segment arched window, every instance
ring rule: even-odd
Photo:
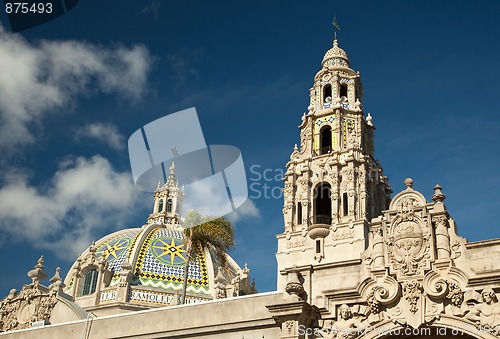
[[[341,97],[346,97],[347,99],[348,95],[348,88],[347,84],[341,84],[340,87],[340,97],[343,98]]]
[[[331,152],[332,150],[332,138],[331,127],[329,126],[325,126],[321,129],[320,134],[320,155],[323,154],[327,154]]]
[[[158,211],[158,213],[163,211],[163,200],[162,198],[159,202],[158,209],[157,213]]]
[[[172,199],[168,199],[166,207],[166,212],[172,212],[172,208],[173,204]]]
[[[328,103],[330,103],[332,99],[332,88],[330,84],[328,84],[323,87],[323,102]]]
[[[314,193],[315,195],[314,199],[315,217],[315,223],[327,224],[331,224],[331,188],[330,184],[326,183],[320,183],[316,188]]]
[[[88,271],[87,271],[84,276],[84,281],[83,285],[82,296],[87,295],[93,294],[95,292],[97,283],[98,273],[96,269],[92,269]]]

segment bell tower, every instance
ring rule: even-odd
[[[321,289],[332,289],[329,277],[339,266],[361,260],[361,253],[367,248],[369,222],[389,206],[391,189],[380,165],[374,156],[374,125],[370,114],[365,114],[362,95],[363,91],[360,74],[352,69],[347,54],[334,39],[332,47],[325,53],[320,71],[314,76],[314,83],[309,92],[310,102],[307,113],[303,114],[300,128],[300,149],[296,144],[286,166],[287,170],[284,179],[284,232],[278,235],[278,249],[277,256],[279,272],[278,289],[283,290],[290,271],[298,272],[305,278],[304,287],[310,301],[321,296]]]

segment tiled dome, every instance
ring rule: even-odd
[[[338,46],[338,42],[336,38],[333,43],[333,47],[326,52],[323,59],[322,64],[324,66],[340,66],[349,67],[349,60],[346,52]]]
[[[123,264],[129,263],[132,271],[131,285],[134,289],[143,288],[148,291],[157,291],[163,294],[172,295],[176,292],[181,294],[186,255],[184,244],[184,237],[181,227],[177,230],[173,227],[167,227],[153,224],[141,228],[124,230],[113,233],[101,239],[82,253],[81,257],[85,257],[90,253],[95,253],[96,262],[103,260],[107,261],[107,266],[111,276],[107,285],[109,289],[119,285]],[[197,259],[190,261],[188,275],[187,296],[190,302],[214,299],[214,282],[219,265],[208,250],[204,254],[197,254]],[[226,281],[231,282],[242,270],[234,260],[227,255],[228,266],[222,271]],[[74,277],[70,273],[66,279],[66,292],[70,293],[73,286]],[[77,259],[70,272],[79,264]]]

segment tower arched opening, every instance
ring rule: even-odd
[[[331,224],[331,210],[332,212],[331,203],[331,187],[329,183],[320,183],[316,188],[314,192],[314,223],[319,224]]]
[[[348,96],[348,88],[347,84],[341,84],[340,87],[340,98],[345,97],[347,98]]]
[[[332,88],[330,84],[326,84],[323,88],[323,102],[326,103],[330,103],[332,100]]]
[[[331,127],[329,126],[324,126],[320,131],[320,155],[330,153],[332,150],[332,134]]]

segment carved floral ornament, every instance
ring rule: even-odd
[[[28,276],[32,277],[32,283],[23,286],[19,294],[16,289],[12,289],[7,297],[0,302],[0,332],[4,332],[31,327],[32,323],[39,321],[49,321],[53,309],[58,302],[57,295],[60,289],[65,287],[59,275],[59,267],[56,271],[56,274],[49,280],[53,283],[48,288],[39,284],[40,280],[44,279],[47,275],[43,271],[43,256],[38,262],[34,269],[28,272]]]

